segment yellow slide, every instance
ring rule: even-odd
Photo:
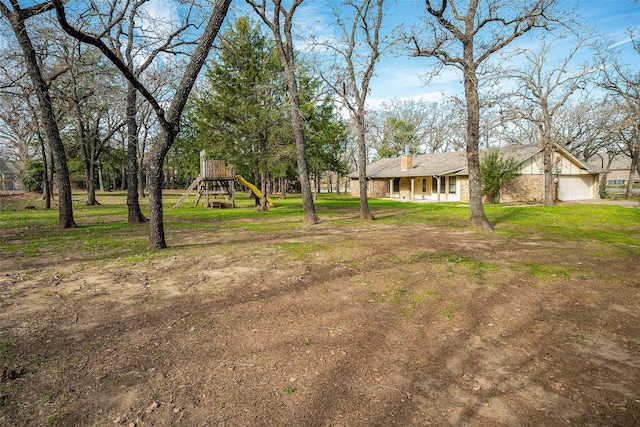
[[[254,193],[259,199],[262,198],[262,194],[260,190],[254,185],[251,183],[247,181],[240,175],[236,175],[236,177],[235,177],[242,185],[246,187]],[[272,207],[273,207],[273,203],[271,199],[267,196],[267,204]]]

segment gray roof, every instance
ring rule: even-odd
[[[609,168],[610,171],[615,170],[630,170],[632,158],[624,154],[620,154],[614,158]],[[595,164],[598,163],[604,165],[608,164],[608,158],[600,154],[596,154],[588,160]]]
[[[374,178],[386,178],[401,177],[424,176],[452,174],[466,168],[466,152],[458,152],[438,153],[434,154],[413,156],[413,167],[405,171],[400,171],[400,158],[386,158],[372,163],[367,166],[367,176]]]
[[[467,160],[466,151],[458,151],[454,152],[438,153],[413,156],[413,166],[405,171],[400,171],[400,157],[382,159],[367,165],[367,176],[370,178],[387,178],[404,177],[427,176],[458,175],[468,175]],[[514,158],[519,164],[541,151],[540,147],[533,145],[514,145],[506,147],[500,148],[500,153],[503,158]],[[350,173],[350,177],[358,177],[358,172]]]

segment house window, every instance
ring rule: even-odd
[[[400,178],[395,178],[393,181],[393,192],[399,193],[400,189]]]
[[[427,193],[428,190],[427,189],[428,180],[426,178],[422,180],[422,193]]]
[[[454,176],[450,176],[449,179],[448,189],[448,193],[453,194],[457,193],[456,192],[456,177]]]
[[[439,189],[441,194],[444,194],[446,191],[446,179],[443,175],[443,177],[440,177],[440,185]],[[433,176],[432,181],[432,190],[434,193],[438,193],[438,178]]]

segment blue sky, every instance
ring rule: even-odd
[[[444,94],[449,96],[462,94],[461,74],[453,68],[444,68],[438,76],[433,77],[427,86],[424,78],[433,60],[425,58],[414,58],[406,55],[386,56],[377,66],[367,103],[370,108],[378,108],[386,101],[393,99],[421,99],[429,101],[440,101]],[[640,55],[634,52],[630,43],[629,30],[633,29],[640,38],[640,1],[628,0],[559,0],[559,8],[575,9],[579,15],[578,19],[586,25],[592,27],[596,34],[607,37],[615,47],[625,53],[621,56],[632,66],[640,69]],[[305,51],[308,47],[304,38],[306,34],[312,33],[326,40],[332,40],[335,36],[334,18],[332,12],[332,6],[341,4],[341,0],[305,0],[296,13],[294,30],[300,36],[298,50]],[[426,14],[424,0],[385,0],[388,16],[386,23],[386,30],[394,28],[400,23],[408,25],[417,21]],[[228,25],[233,15],[254,14],[243,0],[238,0],[232,3],[232,12],[228,18]],[[539,35],[522,37],[518,42],[522,47],[535,48]],[[571,47],[569,40],[563,45],[557,42],[555,50],[557,58],[562,58]],[[153,0],[160,10],[172,3],[162,0]],[[584,50],[585,57],[591,57],[590,53]]]
[[[368,105],[374,108],[391,99],[422,99],[432,101],[442,100],[442,94],[453,95],[462,93],[461,77],[455,69],[445,68],[426,85],[424,75],[428,71],[431,60],[424,58],[412,58],[407,55],[386,57],[378,64],[376,76],[372,82],[372,89],[368,99]],[[640,68],[640,56],[632,50],[628,31],[635,28],[635,32],[640,38],[640,2],[631,0],[560,0],[559,5],[564,8],[576,8],[581,22],[593,28],[596,34],[607,37],[616,48],[626,52],[623,56],[631,65]],[[297,13],[299,27],[325,33],[325,37],[331,38],[333,16],[328,5],[340,3],[336,1],[305,0],[303,8]],[[386,27],[391,28],[400,23],[407,25],[416,21],[419,16],[425,16],[423,0],[387,0],[390,16]],[[534,37],[523,37],[519,43],[530,48],[535,48],[538,35]],[[557,43],[556,53],[560,59],[569,47]],[[585,50],[584,56],[591,55]]]

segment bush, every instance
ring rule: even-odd
[[[599,193],[599,197],[602,199],[608,199],[609,197],[609,196],[606,190],[606,186],[600,186]]]
[[[481,175],[482,195],[488,197],[491,203],[500,203],[500,192],[503,186],[510,180],[519,176],[519,165],[515,159],[508,158],[506,159],[501,157],[497,149],[492,149],[481,160],[480,169],[481,167]]]
[[[23,183],[25,187],[28,191],[42,193],[43,189],[42,185],[44,180],[44,165],[42,161],[31,161],[27,166],[27,168],[24,172],[22,179]]]

